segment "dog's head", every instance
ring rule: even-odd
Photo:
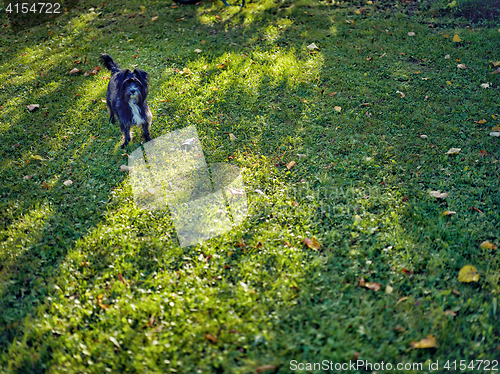
[[[125,102],[132,100],[137,103],[141,102],[145,100],[148,94],[148,82],[149,78],[148,74],[144,71],[136,69],[133,72],[127,69],[125,69],[117,73],[116,79],[118,80],[118,87],[120,87],[120,94]]]

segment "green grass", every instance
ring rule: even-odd
[[[242,9],[211,2],[179,7],[163,2],[114,1],[109,4],[80,2],[60,16],[17,26],[0,10],[0,296],[0,373],[254,373],[260,366],[273,365],[269,373],[291,373],[290,361],[344,363],[355,359],[396,364],[440,361],[441,371],[446,360],[492,360],[500,358],[499,251],[479,247],[486,239],[500,247],[500,142],[488,134],[500,124],[499,79],[491,62],[499,61],[500,24],[493,18],[470,22],[442,3],[277,1],[259,0]],[[180,249],[169,212],[147,212],[136,208],[127,176],[119,168],[142,140],[139,130],[124,152],[118,126],[109,124],[104,98],[110,72],[103,70],[95,75],[68,74],[75,66],[85,72],[98,65],[98,54],[108,52],[123,68],[137,66],[151,73],[149,101],[153,115],[152,138],[196,124],[207,162],[225,162],[240,167],[247,189],[249,216],[239,228],[198,245]],[[474,265],[480,273],[479,282],[459,283],[458,272],[466,264]],[[438,347],[413,350],[411,343],[434,334]],[[302,241],[313,236],[321,243],[321,250],[309,249]],[[379,292],[358,285],[360,279],[381,284]],[[433,189],[450,194],[441,202],[428,194]],[[459,155],[445,155],[451,147],[461,148]],[[40,104],[38,111],[28,112],[28,104]],[[311,53],[306,47],[313,42],[320,48]],[[462,42],[451,41],[456,33]],[[458,212],[444,217],[445,210]],[[191,75],[178,73],[190,68]],[[288,170],[290,160],[298,163]]]

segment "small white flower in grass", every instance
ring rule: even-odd
[[[73,181],[69,180],[67,180],[62,183],[66,186],[71,186],[73,183]]]
[[[415,33],[413,32],[408,32],[408,36],[415,36]]]
[[[202,50],[197,48],[197,49],[194,50],[194,52],[199,53],[203,52],[202,51]]]

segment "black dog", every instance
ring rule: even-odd
[[[123,148],[131,141],[131,126],[142,125],[144,139],[150,142],[150,128],[152,120],[152,116],[146,100],[148,93],[148,74],[144,71],[135,69],[133,72],[128,69],[121,69],[108,54],[101,54],[100,59],[102,63],[112,74],[108,85],[106,98],[108,107],[110,112],[110,122],[115,124],[115,116],[117,114],[121,130],[124,135],[124,142],[121,147]]]

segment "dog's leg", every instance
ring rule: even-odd
[[[150,124],[148,122],[144,122],[142,126],[143,134],[143,136],[146,142],[150,141],[151,140],[150,133]]]
[[[131,140],[131,130],[130,126],[128,126],[120,125],[121,129],[124,135],[124,142],[121,147],[122,148],[123,148],[128,145]]]

